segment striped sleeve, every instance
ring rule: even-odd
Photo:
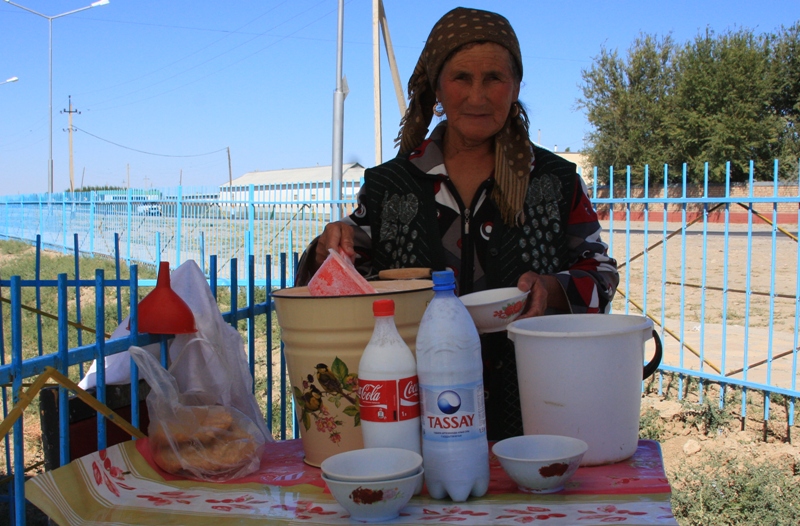
[[[566,231],[570,262],[567,269],[555,275],[566,294],[572,313],[605,313],[610,311],[611,302],[619,283],[619,277],[616,261],[608,256],[608,246],[601,239],[602,227],[589,199],[586,187],[582,179],[576,175],[580,184],[576,184]]]

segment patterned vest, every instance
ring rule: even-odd
[[[488,236],[489,246],[488,254],[482,255],[489,288],[513,286],[524,272],[553,273],[563,270],[569,265],[567,253],[566,226],[577,181],[575,165],[546,150],[534,147],[535,166],[532,170],[524,207],[524,224],[508,228],[501,220],[499,213],[490,201],[483,206],[492,206],[493,220],[484,224],[476,235]],[[429,267],[435,270],[444,270],[444,256],[437,219],[434,185],[437,178],[421,171],[405,157],[399,157],[366,171],[365,178],[368,191],[365,202],[370,218],[373,264],[376,271],[391,268],[416,267]]]

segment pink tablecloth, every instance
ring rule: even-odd
[[[64,467],[38,476],[26,483],[26,494],[29,500],[62,525],[97,524],[206,524],[216,526],[231,524],[350,524],[349,516],[330,495],[320,477],[319,469],[304,464],[302,446],[299,440],[270,444],[264,454],[260,470],[254,475],[229,483],[205,483],[182,479],[166,474],[152,464],[145,440],[127,442],[76,460]],[[386,524],[422,524],[434,522],[457,522],[461,524],[521,524],[544,521],[548,525],[621,523],[626,524],[675,524],[670,505],[670,487],[664,472],[660,448],[657,442],[642,440],[634,456],[626,461],[611,465],[579,469],[562,492],[548,495],[533,495],[520,492],[492,456],[490,489],[486,496],[461,503],[430,499],[425,493],[412,499],[399,518]]]

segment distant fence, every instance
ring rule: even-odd
[[[237,259],[239,275],[246,273],[244,263],[250,255],[261,258],[269,254],[276,263],[280,254],[301,251],[331,220],[335,207],[347,215],[353,208],[361,182],[343,181],[341,200],[331,200],[329,183],[303,183],[225,188],[221,191],[215,187],[186,187],[102,192],[38,194],[0,197],[0,239],[16,239],[31,242],[39,235],[45,248],[66,252],[74,249],[74,235],[78,236],[79,249],[82,253],[114,257],[117,249],[125,262],[155,265],[168,260],[173,268],[192,258],[207,271],[209,254],[219,254],[219,278],[225,282],[230,279],[230,262]],[[263,287],[266,277],[264,266],[257,266],[256,282]]]

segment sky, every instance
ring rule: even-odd
[[[228,182],[229,166],[233,179],[251,171],[332,165],[333,152],[333,115],[337,50],[338,0],[233,0],[222,2],[199,0],[110,0],[110,4],[52,19],[52,80],[54,192],[69,190],[69,104],[72,100],[74,183],[75,187],[109,185],[137,187],[216,186]],[[581,71],[589,68],[602,49],[617,50],[623,56],[639,34],[670,35],[679,43],[687,43],[708,28],[717,33],[743,28],[766,34],[800,21],[800,0],[589,1],[490,0],[383,0],[403,91],[431,28],[444,13],[460,5],[499,12],[510,20],[520,40],[524,73],[520,97],[531,119],[531,139],[550,149],[580,151],[590,127],[577,101],[581,96]],[[48,62],[50,21],[5,2],[0,3],[0,81],[17,76],[18,82],[0,84],[0,196],[48,191],[50,80]],[[349,89],[344,105],[343,161],[376,165],[372,38],[372,0],[347,0],[344,5],[344,36],[342,70]],[[386,55],[381,49],[382,158],[385,162],[397,153],[393,143],[401,117]],[[89,5],[92,0],[11,0],[50,18]]]

